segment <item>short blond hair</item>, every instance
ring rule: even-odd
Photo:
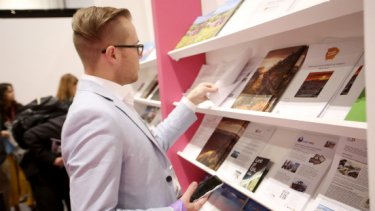
[[[103,38],[105,35],[104,31],[107,29],[111,22],[115,21],[119,17],[124,17],[131,20],[131,15],[129,10],[124,8],[103,7],[99,7],[91,6],[93,7],[84,8],[80,9],[74,14],[72,22],[73,35],[73,39],[74,45],[84,65],[93,65],[97,59],[100,55],[101,48],[106,46],[100,46],[104,42]]]

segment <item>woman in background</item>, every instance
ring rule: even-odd
[[[62,76],[60,80],[59,86],[56,97],[57,97],[59,101],[67,104],[70,105],[72,101],[76,91],[76,86],[78,82],[78,79],[73,75],[69,73],[67,73]]]
[[[3,171],[7,175],[9,182],[9,190],[7,194],[5,194],[5,198],[9,207],[13,207],[16,211],[20,210],[19,205],[20,202],[26,202],[27,205],[31,207],[33,206],[33,202],[31,189],[29,184],[25,177],[23,172],[20,167],[11,153],[12,151],[12,147],[8,141],[11,136],[9,129],[18,112],[23,106],[15,100],[15,95],[14,90],[12,84],[8,83],[0,83],[0,129],[1,133],[0,135],[0,139],[5,148],[8,155],[7,155],[6,159],[1,166]]]

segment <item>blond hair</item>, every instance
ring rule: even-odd
[[[61,77],[57,93],[57,97],[59,101],[64,102],[72,101],[73,97],[74,97],[78,80],[75,76],[69,73],[68,73],[66,74],[65,74]]]
[[[102,48],[108,46],[100,46],[108,44],[104,39],[104,36],[108,35],[113,36],[110,32],[111,28],[111,22],[113,22],[119,17],[124,17],[130,20],[131,19],[131,15],[129,10],[124,8],[120,9],[111,7],[99,7],[91,6],[93,7],[84,8],[80,9],[74,14],[72,22],[73,36],[73,41],[76,49],[85,67],[94,65],[100,54]]]

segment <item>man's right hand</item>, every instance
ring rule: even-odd
[[[198,211],[208,199],[208,196],[204,197],[194,201],[195,202],[190,202],[190,199],[192,195],[197,188],[198,186],[197,182],[194,182],[190,184],[186,191],[182,196],[180,199],[183,203],[187,211]]]
[[[207,96],[208,93],[216,92],[218,89],[215,85],[211,83],[204,82],[199,84],[188,93],[186,97],[194,104],[197,105],[208,99]]]

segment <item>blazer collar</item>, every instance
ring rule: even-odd
[[[90,80],[81,79],[78,85],[77,90],[89,91],[95,93],[111,102],[129,118],[137,127],[141,129],[141,130],[161,152],[165,155],[165,153],[162,149],[158,144],[148,127],[145,124],[138,114],[136,113],[134,109],[128,107],[126,104],[116,97],[110,92],[103,87]]]

